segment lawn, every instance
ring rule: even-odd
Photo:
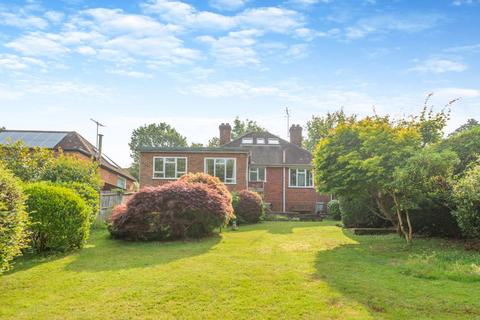
[[[152,319],[205,318],[244,319],[257,318],[276,319],[480,319],[480,254],[464,251],[456,244],[440,240],[416,240],[412,248],[407,248],[402,240],[396,236],[354,236],[329,222],[270,222],[243,227],[238,231],[227,231],[218,236],[200,241],[168,243],[129,243],[110,239],[106,230],[95,231],[87,247],[75,253],[45,258],[24,257],[17,261],[15,269],[0,278],[0,319],[130,319],[135,318]]]

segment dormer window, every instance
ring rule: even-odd
[[[257,138],[257,144],[265,144],[265,139],[263,138]]]
[[[279,140],[280,139],[274,138],[269,138],[268,140],[268,144],[277,145],[280,143]]]
[[[253,138],[243,138],[242,140],[242,144],[253,144]]]

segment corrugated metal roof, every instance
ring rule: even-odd
[[[0,131],[0,144],[4,144],[13,143],[18,141],[22,141],[29,147],[34,147],[53,148],[69,133],[65,132],[59,132],[37,131],[12,131],[6,130],[4,131]]]

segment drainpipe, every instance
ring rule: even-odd
[[[286,179],[285,168],[286,167],[282,166],[283,176],[283,184],[282,193],[283,191],[282,198],[282,211],[285,212],[286,212]],[[286,160],[286,150],[283,150],[283,164],[285,164]]]

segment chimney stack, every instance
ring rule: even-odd
[[[292,125],[289,132],[290,132],[290,142],[300,147],[302,147],[303,138],[302,134],[303,128],[299,125]]]
[[[231,140],[231,133],[232,129],[229,123],[223,123],[219,126],[220,132],[220,145],[224,145],[230,142]]]

